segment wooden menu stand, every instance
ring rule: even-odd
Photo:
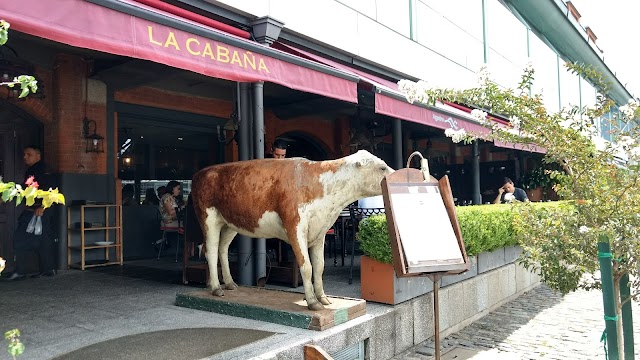
[[[439,308],[438,289],[441,276],[458,274],[468,271],[470,267],[456,214],[455,207],[448,178],[446,175],[439,181],[429,174],[427,161],[422,159],[420,170],[408,167],[413,156],[417,155],[422,157],[419,152],[414,152],[409,158],[406,168],[398,170],[384,178],[381,183],[395,272],[397,277],[420,276],[427,276],[433,281],[434,307],[434,316],[435,358],[440,360]]]

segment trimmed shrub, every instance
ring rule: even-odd
[[[526,234],[519,234],[514,228],[515,224],[522,223],[523,219],[522,212],[518,210],[524,206],[533,206],[534,213],[545,218],[549,212],[565,211],[566,206],[572,207],[566,202],[553,202],[551,203],[537,203],[506,205],[484,205],[460,207],[456,207],[457,216],[468,257],[484,252],[490,252],[500,248],[517,245],[521,242],[517,240]],[[393,261],[385,215],[381,214],[368,217],[360,222],[357,238],[360,242],[360,248],[366,256],[382,263],[392,264]]]

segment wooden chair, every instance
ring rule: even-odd
[[[178,221],[178,226],[168,226],[164,224],[160,211],[159,209],[157,213],[157,218],[159,222],[160,226],[160,230],[162,233],[161,239],[157,240],[153,245],[160,245],[158,251],[157,259],[160,259],[162,251],[168,243],[167,236],[170,233],[177,234],[176,242],[176,246],[175,263],[178,259],[178,255],[180,240],[184,234],[184,212],[180,211],[177,213]]]

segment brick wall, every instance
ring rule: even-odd
[[[89,64],[79,57],[66,54],[60,54],[56,56],[53,77],[53,88],[54,98],[53,115],[54,125],[51,129],[50,136],[57,141],[51,145],[56,154],[58,171],[64,173],[106,174],[106,153],[89,153],[85,152],[86,142],[83,136],[83,121],[85,117],[95,121],[97,134],[106,136],[106,91],[101,98],[94,95],[102,92],[94,87],[105,86],[98,82],[87,79],[88,69]],[[92,101],[87,101],[89,92],[93,94]]]

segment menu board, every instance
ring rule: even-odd
[[[407,186],[407,193],[395,193],[390,195],[393,204],[396,224],[402,243],[408,266],[418,266],[424,262],[435,262],[442,261],[448,263],[464,263],[464,259],[438,187],[427,185],[423,186]]]
[[[404,168],[386,176],[382,183],[385,206],[395,271],[397,276],[412,276],[433,273],[459,274],[470,268],[457,218],[447,175],[438,181],[432,177],[426,182],[422,172],[416,169]]]

